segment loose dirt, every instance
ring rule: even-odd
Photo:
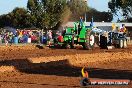
[[[41,49],[37,47],[34,45],[28,45],[26,46],[7,46],[9,47],[1,46],[0,49],[0,88],[80,88],[81,72],[82,67],[85,67],[85,70],[87,70],[91,79],[93,80],[96,79],[128,79],[132,80],[132,46],[128,46],[128,48],[124,49],[115,49],[109,50],[96,48],[93,50],[82,50],[82,48],[78,47],[75,49],[55,49],[44,47],[46,48]],[[132,87],[132,83],[128,84],[130,85],[124,86],[91,86],[88,88],[130,88]]]

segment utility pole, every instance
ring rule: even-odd
[[[85,23],[86,21],[86,11],[85,13]]]

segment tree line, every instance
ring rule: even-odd
[[[112,21],[113,17],[113,14],[110,12],[100,12],[87,6],[87,3],[83,0],[28,0],[27,4],[27,8],[16,8],[11,12],[7,14],[4,14],[0,16],[0,27],[11,26],[9,27],[22,28],[31,28],[31,27],[47,29],[57,29],[60,25],[65,23],[69,21],[75,21],[79,20],[80,16],[82,17],[83,16],[84,18],[84,15],[87,11],[87,21],[90,21],[91,17],[94,17],[94,21],[99,21],[97,22],[103,21],[108,22]]]
[[[117,15],[117,17],[119,12],[120,14],[120,15],[124,17],[124,20],[121,21],[128,22],[132,22],[132,0],[111,0],[108,2],[108,6],[113,14],[113,15]]]

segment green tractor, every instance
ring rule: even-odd
[[[74,24],[74,28],[68,28],[66,29],[64,34],[62,35],[64,36],[60,36],[60,39],[57,39],[61,41],[56,41],[55,44],[57,44],[61,45],[62,48],[74,48],[75,43],[77,46],[77,44],[82,45],[84,49],[93,49],[95,44],[95,33],[91,31],[92,29],[92,25],[90,26],[85,26],[85,22],[82,21],[82,18],[80,22],[75,22]]]

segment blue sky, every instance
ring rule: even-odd
[[[95,8],[99,11],[108,11],[109,10],[108,5],[108,1],[110,0],[88,0],[88,5],[93,8]]]
[[[26,8],[27,2],[29,0],[0,0],[0,15],[9,13],[10,12],[16,7],[22,7]]]
[[[22,7],[26,8],[27,2],[29,0],[0,0],[0,15],[3,14],[7,14],[7,13],[12,11],[15,7]],[[88,0],[88,5],[91,7],[95,8],[100,11],[108,11],[107,2],[110,0]]]
[[[111,9],[108,8],[108,4],[109,0],[88,0],[88,6],[89,6],[96,9],[96,10],[101,11],[107,11]],[[112,22],[116,22],[118,19],[117,15],[116,17],[115,15]],[[119,14],[119,18],[122,19],[124,19],[120,16]]]

